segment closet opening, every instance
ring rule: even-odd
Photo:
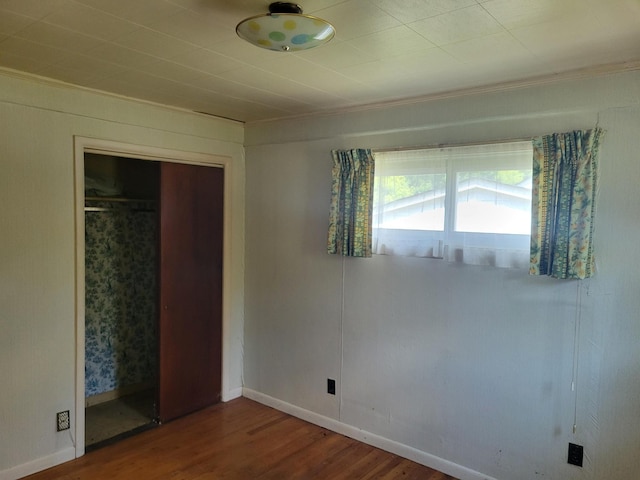
[[[89,451],[157,425],[158,351],[158,296],[159,162],[132,159],[100,154],[84,153],[85,189],[85,420],[85,449]]]
[[[228,373],[224,361],[228,346],[229,311],[232,277],[230,268],[231,216],[231,158],[226,156],[171,150],[84,137],[74,137],[75,153],[76,273],[76,396],[74,419],[76,456],[145,429],[155,427],[223,400]],[[114,399],[134,417],[118,426],[124,414],[106,415],[114,428],[104,433],[92,414],[101,409],[106,411]]]

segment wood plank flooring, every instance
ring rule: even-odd
[[[174,480],[209,480],[216,479],[239,480],[270,480],[383,479],[455,480],[454,478],[403,458],[324,429],[245,398],[239,398],[227,403],[219,404],[89,453],[78,459],[28,477],[29,480],[149,480],[153,479]]]

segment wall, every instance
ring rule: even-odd
[[[243,316],[244,167],[243,128],[241,124],[39,81],[4,70],[0,74],[0,205],[0,389],[0,479],[13,479],[71,458],[75,455],[73,430],[55,433],[55,412],[69,410],[75,419],[76,380],[75,267],[74,135],[182,151],[232,156],[232,230],[231,243],[232,297],[229,307],[231,322],[224,334],[228,348],[223,366],[228,383],[223,399],[241,393]]]
[[[347,113],[248,125],[245,134],[247,162],[245,353],[245,394],[366,440],[386,446],[463,479],[633,480],[640,469],[640,348],[640,299],[639,184],[640,180],[640,72],[630,70],[490,92],[447,97]],[[595,243],[598,261],[598,275],[586,281],[563,281],[528,276],[526,271],[450,264],[430,259],[375,256],[371,259],[342,258],[325,254],[331,171],[330,149],[362,147],[380,148],[488,141],[593,127],[597,123],[607,131],[601,150],[601,179]],[[584,468],[566,464],[568,442],[585,445]],[[337,379],[337,396],[326,394],[326,378]]]

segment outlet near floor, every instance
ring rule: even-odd
[[[70,428],[70,414],[69,410],[65,411],[59,412],[57,414],[57,432],[67,430]]]
[[[333,395],[337,394],[336,393],[335,379],[327,379],[327,393]]]
[[[571,443],[569,443],[568,454],[568,463],[579,467],[583,467],[583,446]]]

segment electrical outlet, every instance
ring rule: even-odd
[[[327,393],[333,395],[337,394],[336,393],[335,379],[327,379]]]
[[[67,411],[59,412],[57,414],[57,430],[58,432],[62,431],[67,430],[70,428],[70,413],[68,409]]]
[[[581,467],[583,466],[583,446],[571,443],[569,443],[568,452],[568,463],[574,465]]]

